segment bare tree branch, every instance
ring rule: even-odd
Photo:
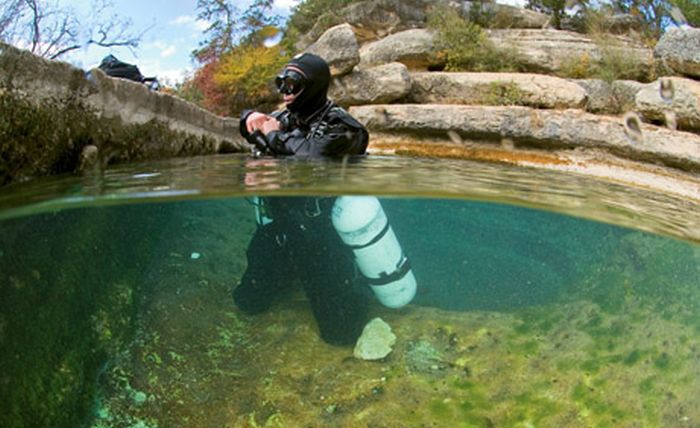
[[[105,47],[126,47],[132,50],[137,47],[143,36],[151,27],[138,32],[132,29],[132,21],[109,13],[113,5],[109,0],[99,0],[94,2],[89,17],[82,16],[66,4],[66,0],[6,0],[0,4],[0,40],[29,50],[37,55],[51,59],[57,59],[72,51],[95,45]]]
[[[15,32],[14,28],[23,15],[26,4],[24,0],[12,0],[4,4],[0,10],[0,40],[5,41],[9,39],[8,35]]]

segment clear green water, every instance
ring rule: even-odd
[[[177,426],[691,426],[700,425],[700,394],[696,382],[700,367],[700,208],[691,202],[573,175],[460,161],[374,157],[346,163],[248,159],[243,156],[223,156],[124,166],[80,177],[64,177],[3,189],[0,208],[0,426],[170,427]],[[398,337],[394,352],[381,363],[353,360],[352,349],[327,346],[318,337],[302,294],[296,295],[259,318],[240,316],[229,295],[245,268],[245,250],[255,227],[253,209],[244,197],[258,195],[378,194],[401,245],[411,259],[419,290],[410,310],[395,311],[376,306],[371,312],[389,321]]]

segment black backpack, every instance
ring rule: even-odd
[[[110,54],[103,58],[98,68],[105,72],[108,76],[127,79],[138,82],[147,84],[151,90],[159,90],[159,83],[155,77],[144,77],[136,65],[126,63],[119,60],[114,56]]]
[[[98,68],[104,71],[108,76],[123,78],[139,82],[144,82],[144,77],[136,65],[125,63],[117,59],[117,58],[110,54],[104,57]]]

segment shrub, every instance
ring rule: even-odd
[[[515,82],[494,81],[489,83],[488,91],[486,93],[483,100],[484,104],[500,106],[519,105],[523,105],[525,100],[525,94]]]
[[[641,64],[623,48],[619,46],[609,37],[604,37],[596,42],[601,52],[601,57],[593,69],[593,76],[608,82],[616,80],[625,79],[646,81],[653,80],[653,76],[650,76],[645,66]]]
[[[700,27],[700,1],[696,0],[671,0],[671,3],[678,7],[682,12],[690,25],[694,27]]]
[[[587,79],[591,78],[600,79],[610,83],[616,80],[624,79],[642,81],[650,81],[655,79],[656,71],[642,64],[612,37],[598,34],[594,39],[600,53],[599,58],[592,58],[587,53],[573,56],[562,61],[560,65],[560,70],[557,74],[562,77],[578,79]]]
[[[593,71],[593,65],[590,56],[586,53],[579,55],[573,55],[563,60],[560,65],[560,70],[558,74],[562,77],[565,77],[577,79],[584,79],[592,77]]]
[[[488,37],[481,26],[473,22],[469,22],[462,18],[454,8],[447,6],[438,6],[429,13],[427,26],[436,32],[435,47],[438,52],[438,56],[446,59],[446,70],[451,71],[522,71],[522,63],[516,49],[498,49]]]
[[[328,13],[332,15],[347,5],[359,1],[357,0],[305,0],[292,8],[292,12],[289,19],[287,29],[295,34],[306,34],[316,23],[321,17],[321,22],[329,27],[340,22],[335,22],[330,15],[323,16]]]

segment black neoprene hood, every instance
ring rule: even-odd
[[[306,53],[295,56],[285,67],[285,69],[290,68],[300,71],[306,78],[306,87],[300,92],[295,100],[287,106],[289,110],[303,118],[310,116],[325,106],[327,99],[327,93],[330,83],[331,76],[329,67],[325,60],[319,56],[309,53]]]

